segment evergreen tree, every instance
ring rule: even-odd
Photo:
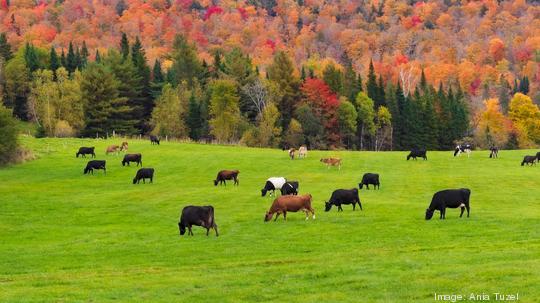
[[[224,58],[223,65],[223,75],[234,80],[237,84],[237,90],[240,98],[239,103],[241,113],[251,121],[254,122],[257,116],[258,112],[257,108],[248,95],[244,93],[243,88],[247,85],[252,84],[256,78],[251,60],[248,56],[244,55],[239,48],[235,48],[227,53]]]
[[[89,52],[85,41],[83,41],[81,52],[81,68],[87,67],[86,66],[88,62]]]
[[[323,80],[330,88],[335,94],[340,94],[343,90],[343,77],[342,72],[338,69],[336,68],[334,64],[328,64],[324,70],[323,73]]]
[[[130,47],[129,42],[127,36],[123,31],[122,34],[120,44],[120,51],[123,58],[125,60],[128,58],[130,50]]]
[[[60,58],[60,62],[61,66],[67,69],[67,62],[65,54],[63,47],[62,50]]]
[[[381,75],[379,77],[379,81],[377,86],[378,90],[377,97],[378,99],[376,104],[376,108],[380,107],[381,106],[386,106],[385,94],[384,85],[383,79]]]
[[[72,42],[70,42],[69,45],[68,52],[66,60],[66,68],[70,74],[74,72],[77,69],[78,65],[77,60]]]
[[[2,105],[0,105],[0,134],[2,134],[2,140],[0,140],[0,166],[6,165],[13,160],[18,150],[19,143],[18,142],[18,131],[17,124],[16,120],[12,116],[12,112],[6,108]]]
[[[163,73],[160,61],[156,59],[154,63],[153,69],[152,72],[151,91],[152,96],[154,99],[158,98],[161,93],[163,86],[165,83],[165,77]]]
[[[294,67],[292,62],[285,52],[280,51],[275,54],[272,64],[267,69],[269,80],[276,84],[281,96],[276,105],[277,105],[278,109],[282,116],[282,129],[287,129],[289,123],[292,117],[292,113],[294,112],[298,98],[298,94],[300,82],[296,77],[294,73]]]
[[[304,82],[306,78],[306,75],[304,66],[302,64],[301,73],[301,81]]]
[[[81,83],[81,89],[84,107],[85,119],[85,128],[82,135],[93,137],[97,135],[102,136],[107,134],[111,134],[113,130],[122,133],[130,133],[133,121],[124,120],[120,118],[124,112],[129,110],[125,104],[127,100],[119,96],[119,82],[114,76],[104,65],[98,64],[90,64],[83,73]]]
[[[4,59],[4,62],[6,62],[12,58],[13,58],[13,54],[9,42],[7,41],[7,37],[5,33],[1,33],[0,36],[0,57]]]
[[[423,106],[422,121],[423,128],[422,132],[423,136],[423,145],[426,149],[431,150],[438,149],[439,145],[438,119],[437,114],[435,110],[434,101],[433,91],[426,87],[426,90],[422,96],[421,101]]]
[[[218,79],[223,71],[224,71],[223,63],[222,62],[223,51],[221,49],[218,49],[214,50],[214,59],[213,66],[211,74],[212,79]]]
[[[405,115],[406,100],[402,88],[401,84],[398,80],[396,87],[395,92],[396,112],[392,113],[393,117],[393,121],[394,130],[393,134],[394,142],[394,149],[399,150],[405,150],[407,146],[406,141],[405,143],[404,138],[408,135],[405,127],[406,123],[404,113]]]
[[[197,56],[196,48],[194,44],[188,42],[185,36],[181,35],[177,35],[173,43],[173,47],[172,56],[173,64],[169,71],[170,78],[171,83],[177,85],[183,81],[186,81],[190,90],[197,81],[196,80],[202,75],[202,66]]]
[[[366,87],[367,92],[367,96],[375,102],[375,106],[376,108],[380,105],[379,102],[380,99],[379,96],[380,91],[377,82],[376,76],[374,70],[373,61],[371,60],[370,62],[368,75],[368,79]]]
[[[76,69],[80,71],[81,69],[82,71],[83,58],[82,60],[81,52],[79,47],[78,46],[75,52],[75,57]]]
[[[61,66],[56,52],[54,47],[51,47],[50,56],[50,60],[49,69],[52,70],[55,75],[56,75],[56,70]],[[55,77],[56,79],[56,76]]]
[[[352,62],[347,58],[345,65],[345,70],[343,80],[343,88],[341,94],[346,97],[350,100],[355,100],[356,96],[361,90],[360,86],[361,82],[358,81],[357,75],[352,66]]]
[[[199,104],[196,99],[194,93],[192,93],[189,100],[188,109],[187,125],[189,129],[189,137],[193,140],[199,140],[201,137],[201,129],[202,125],[201,116],[201,110]]]
[[[499,80],[498,93],[498,97],[501,107],[503,114],[507,114],[510,100],[510,92],[511,88],[509,83],[508,82],[504,77],[502,74]]]
[[[518,91],[526,95],[529,91],[529,80],[527,76],[523,76],[520,82]]]
[[[99,64],[100,62],[101,64],[101,56],[98,49],[97,51],[96,49],[95,58],[95,62]]]
[[[311,67],[309,70],[309,78],[311,79],[315,78],[314,73],[314,71]]]
[[[38,69],[39,69],[39,61],[34,47],[32,44],[26,43],[24,54],[25,62],[26,60],[26,65],[29,69],[31,74],[32,73]]]
[[[4,103],[7,107],[13,109],[13,115],[24,121],[28,120],[27,98],[29,89],[30,77],[30,71],[26,64],[25,58],[22,56],[16,56],[6,64],[3,72],[5,80],[4,89],[5,96]]]
[[[362,77],[359,73],[358,76],[358,84],[359,92],[363,92],[364,91],[363,86],[363,82]]]
[[[139,98],[142,108],[142,112],[139,118],[141,120],[138,126],[139,129],[144,133],[150,130],[150,126],[149,123],[154,105],[152,89],[150,81],[150,68],[147,64],[146,55],[138,36],[132,46],[131,55],[131,60],[135,68],[140,79],[141,93]]]

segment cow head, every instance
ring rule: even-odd
[[[219,185],[218,184],[218,181],[216,180],[213,181],[215,186]]]
[[[268,211],[265,215],[264,221],[266,222],[271,220],[273,216],[273,213],[269,212]]]
[[[432,217],[434,213],[434,210],[430,210],[429,207],[427,210],[426,208],[425,219],[426,220],[430,220]]]
[[[133,184],[136,184],[137,180],[136,176],[133,180]]]
[[[88,174],[92,169],[93,168],[86,167],[84,170],[84,174]]]
[[[266,195],[267,191],[266,189],[261,189],[261,196],[264,197]]]
[[[410,153],[407,157],[407,161],[408,160],[411,158],[411,154]]]
[[[326,201],[325,204],[325,210],[326,212],[330,211],[330,210],[332,206],[332,204]]]
[[[363,187],[363,183],[359,183],[359,189],[362,189]]]
[[[180,223],[178,223],[180,234],[180,235],[184,235],[186,231],[185,226],[184,226]]]

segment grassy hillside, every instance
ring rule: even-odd
[[[0,170],[0,302],[108,302],[113,301],[196,302],[433,302],[434,293],[476,294],[499,292],[519,292],[521,302],[533,302],[540,298],[540,206],[540,167],[520,167],[521,157],[534,151],[501,151],[499,160],[489,159],[486,151],[474,151],[471,158],[454,158],[451,152],[428,152],[429,161],[405,161],[405,152],[310,152],[307,159],[292,161],[280,150],[170,143],[152,147],[148,141],[130,141],[130,152],[142,152],[144,166],[156,168],[154,184],[130,184],[137,168],[120,166],[121,156],[104,156],[105,145],[121,142],[75,139],[24,139],[23,143],[37,151],[38,160]],[[317,219],[305,221],[303,213],[289,213],[287,221],[263,223],[263,216],[273,199],[260,197],[260,189],[269,176],[281,176],[300,181],[300,193],[312,193]],[[471,217],[459,219],[459,210],[448,210],[446,221],[438,220],[438,212],[431,221],[424,221],[424,212],[436,190],[468,186],[471,190]],[[361,190],[360,195],[364,211],[354,211],[347,205],[341,214],[335,208],[325,213],[323,203],[335,188],[355,188],[364,172],[376,172],[381,174],[381,191]],[[220,236],[206,237],[204,229],[195,228],[193,237],[179,237],[177,224],[181,207],[190,204],[214,205]],[[74,158],[78,146],[95,146],[99,159],[107,159],[108,172],[87,176],[82,174],[87,159]],[[214,187],[212,181],[219,169],[240,169],[240,186]],[[344,163],[342,170],[326,169],[318,160],[324,156],[340,156]]]

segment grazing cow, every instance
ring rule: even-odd
[[[263,189],[261,189],[261,195],[264,197],[269,190],[270,192],[269,196],[272,196],[275,192],[276,189],[281,189],[283,185],[287,182],[285,178],[283,177],[272,177],[268,179],[267,180]]]
[[[142,166],[142,155],[139,153],[135,154],[126,154],[123,159],[122,162],[122,166],[125,166],[126,164],[129,166],[130,166],[130,162],[136,162],[137,164],[137,166]]]
[[[425,149],[413,149],[412,151],[411,149],[409,156],[408,154],[407,159],[408,161],[411,157],[412,158],[415,160],[417,160],[417,157],[420,157],[424,159],[425,160],[427,160],[427,156],[426,153],[427,153]]]
[[[184,235],[187,227],[188,231],[188,235],[193,235],[192,228],[193,225],[202,227],[207,229],[206,235],[209,236],[209,230],[213,228],[216,234],[216,238],[219,234],[218,233],[217,225],[214,218],[214,208],[211,206],[187,206],[182,209],[182,212],[180,216],[180,220],[178,224],[180,235]]]
[[[369,186],[370,184],[374,185],[375,190],[376,189],[380,189],[379,174],[371,173],[367,173],[363,175],[363,177],[361,183],[359,183],[359,188],[362,189],[364,184],[369,191]]]
[[[111,145],[107,147],[106,151],[106,155],[108,155],[110,153],[116,153],[118,154],[120,147],[117,145]]]
[[[307,156],[307,147],[303,145],[299,148],[299,151],[298,158],[306,158]]]
[[[274,220],[275,222],[281,213],[283,215],[285,221],[286,219],[286,215],[288,211],[293,212],[304,211],[306,215],[306,220],[310,219],[309,218],[309,213],[311,213],[314,220],[315,218],[315,214],[314,210],[311,206],[311,202],[312,198],[311,194],[296,196],[298,195],[286,195],[278,197],[274,200],[272,205],[269,210],[265,215],[264,221],[270,221],[275,213],[277,214]]]
[[[92,160],[88,162],[87,165],[84,170],[84,174],[86,174],[91,173],[93,176],[93,170],[96,169],[103,169],[105,174],[106,174],[106,161],[104,160]]]
[[[339,158],[323,158],[319,161],[326,164],[327,168],[330,168],[330,166],[338,166],[338,169],[342,168],[341,167],[341,159]]]
[[[92,155],[92,158],[95,158],[96,156],[94,150],[96,148],[92,147],[80,147],[78,152],[76,153],[76,157],[78,158],[80,154],[82,157],[86,157],[87,154]]]
[[[494,146],[491,146],[490,149],[490,154],[489,158],[498,158],[498,151],[499,151],[498,147]]]
[[[234,185],[239,185],[238,177],[239,171],[237,170],[223,170],[218,173],[216,178],[214,181],[214,185],[217,186],[219,182],[220,186],[222,184],[226,185],[226,180],[234,180]]]
[[[296,195],[298,194],[299,182],[297,181],[288,181],[281,187],[280,192],[281,190],[281,195]]]
[[[293,148],[292,148],[288,150],[289,158],[290,156],[291,160],[294,160],[296,150]]]
[[[472,145],[470,144],[459,144],[461,145],[457,145],[454,151],[454,157],[456,156],[460,156],[463,152],[467,153],[467,155],[469,158],[472,151]]]
[[[330,201],[325,201],[325,211],[329,212],[333,204],[338,207],[338,211],[343,211],[341,204],[352,204],[354,212],[356,203],[357,203],[362,211],[362,206],[359,197],[358,193],[358,189],[354,188],[349,190],[343,189],[338,189],[333,192],[331,196]]]
[[[469,217],[470,207],[469,202],[471,191],[466,188],[454,189],[443,190],[435,193],[428,209],[426,209],[425,218],[426,220],[430,220],[433,215],[435,210],[440,211],[440,219],[445,219],[446,208],[461,208],[461,212],[460,217],[461,218],[464,212],[464,208],[468,209],[467,210],[467,217]]]
[[[151,135],[150,138],[151,144],[153,145],[155,144],[160,145],[160,140],[157,136]]]
[[[536,155],[537,161],[540,162],[540,153],[539,151]]]
[[[124,142],[126,141],[122,142],[120,149],[120,151],[122,151],[127,152],[128,148],[128,142]]]
[[[524,166],[525,164],[530,165],[528,164],[532,165],[536,164],[535,161],[537,160],[537,156],[525,156],[521,164],[521,166]]]
[[[143,179],[143,183],[145,183],[145,179],[150,179],[150,183],[153,183],[154,168],[140,168],[137,172],[135,177],[133,180],[133,184],[139,184],[141,179],[142,181]]]

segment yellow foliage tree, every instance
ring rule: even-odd
[[[507,143],[512,124],[510,120],[503,115],[498,99],[489,99],[484,101],[485,109],[478,113],[478,122],[475,135],[477,143],[482,147],[489,148],[492,144],[500,147]]]
[[[532,147],[536,144],[540,144],[540,110],[538,106],[532,102],[531,98],[526,95],[520,93],[516,93],[510,102],[509,109],[509,117],[512,121],[520,133],[518,140],[520,148],[527,148]]]

